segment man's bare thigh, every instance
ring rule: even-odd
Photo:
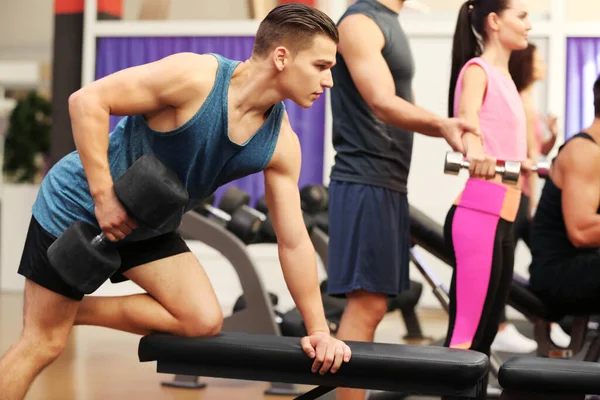
[[[195,255],[191,252],[186,252],[155,261],[130,269],[124,273],[126,277],[144,289],[151,296],[164,306],[175,318],[188,318],[190,313],[197,313],[203,310],[221,310],[216,294],[206,273]]]

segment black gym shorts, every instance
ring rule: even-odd
[[[32,217],[25,242],[18,273],[36,283],[52,291],[78,301],[82,299],[84,295],[66,283],[62,279],[50,264],[47,255],[47,250],[56,238],[48,232]],[[111,282],[116,283],[129,280],[122,274],[132,268],[154,261],[190,251],[187,245],[178,233],[170,232],[147,240],[135,242],[121,242],[116,245],[122,261],[121,266],[114,275],[110,278]]]

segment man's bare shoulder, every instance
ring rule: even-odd
[[[267,168],[280,170],[281,171],[299,170],[301,161],[301,151],[299,138],[292,128],[286,111],[283,116],[275,150]]]
[[[213,55],[207,54],[200,54],[188,52],[183,52],[168,56],[161,60],[166,68],[172,67],[174,71],[181,75],[183,82],[188,85],[197,86],[202,89],[211,88],[215,81],[218,68],[218,61]]]
[[[562,176],[568,176],[574,174],[579,175],[583,175],[589,178],[595,178],[600,179],[600,147],[592,141],[585,138],[572,138],[562,149],[557,159],[558,169]]]
[[[349,32],[355,32],[354,29],[359,28],[375,29],[379,29],[377,24],[374,19],[367,15],[362,13],[356,13],[347,16],[342,19],[338,25],[338,30],[345,30]]]
[[[340,38],[340,42],[339,46],[343,48],[359,48],[366,45],[374,46],[380,48],[384,39],[383,33],[377,23],[368,15],[358,13],[349,15],[343,18],[338,27]]]

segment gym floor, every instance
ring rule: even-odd
[[[142,398],[146,400],[157,400],[161,399],[178,400],[199,399],[203,400],[240,399],[291,400],[291,396],[264,396],[263,392],[269,385],[265,383],[205,378],[201,379],[209,385],[205,389],[194,390],[167,388],[160,385],[161,381],[170,381],[173,375],[156,374],[156,363],[140,363],[137,358],[137,348],[140,336],[98,327],[79,326],[74,328],[67,347],[61,356],[52,365],[45,369],[32,386],[26,400],[80,400]],[[0,298],[0,354],[4,354],[17,339],[22,328],[22,316],[23,296],[19,293],[1,293]],[[388,313],[376,332],[376,342],[402,343],[405,331],[400,312]],[[447,324],[447,316],[440,310],[428,310],[420,309],[419,314],[424,334],[438,340],[445,336]]]

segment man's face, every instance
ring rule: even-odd
[[[316,35],[309,47],[290,57],[287,64],[280,75],[280,79],[281,87],[286,97],[290,99],[303,108],[308,108],[321,96],[325,89],[333,87],[333,81],[331,73],[331,67],[335,64],[335,60],[337,48],[335,42],[328,37],[323,35]]]

